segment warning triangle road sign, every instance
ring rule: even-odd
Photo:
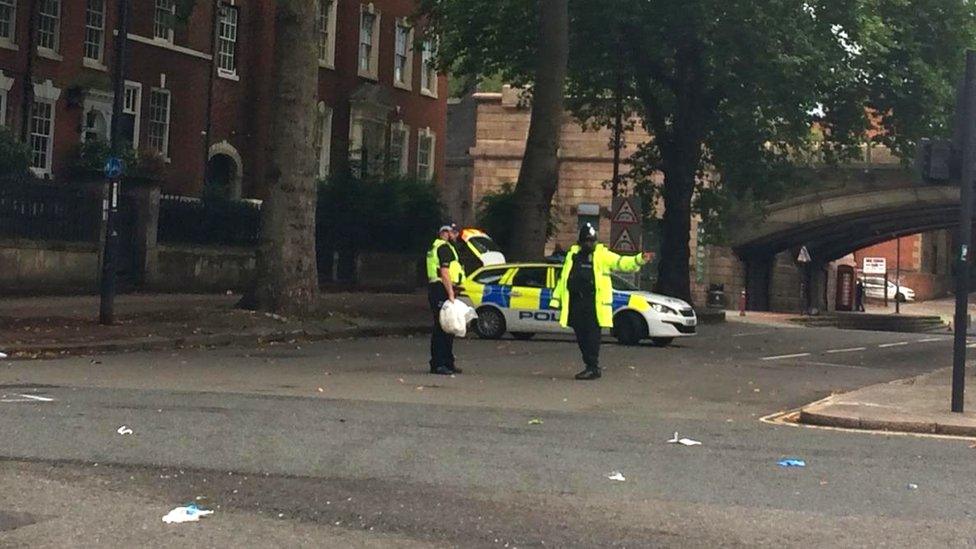
[[[620,207],[612,220],[613,223],[628,224],[635,224],[639,223],[639,219],[629,200],[622,200]]]
[[[813,260],[806,246],[802,246],[797,258],[797,262],[802,263],[809,263]]]
[[[612,249],[619,252],[637,252],[636,246],[632,239],[628,230],[622,230],[616,240],[612,245]]]

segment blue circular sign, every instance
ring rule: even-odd
[[[121,177],[124,171],[124,163],[119,157],[110,157],[106,162],[104,169],[105,175],[108,179],[117,179]]]

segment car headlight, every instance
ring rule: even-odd
[[[655,303],[650,304],[651,309],[655,311],[663,314],[667,314],[676,315],[677,311],[671,308],[661,304]]]

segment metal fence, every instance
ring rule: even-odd
[[[165,195],[161,197],[157,238],[160,243],[252,247],[257,245],[260,236],[261,218],[261,205],[251,201],[202,200],[190,197]]]
[[[93,242],[98,240],[101,222],[100,199],[97,189],[77,186],[44,184],[26,176],[22,178],[0,178],[0,238],[79,242]]]

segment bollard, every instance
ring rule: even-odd
[[[747,290],[743,289],[740,294],[739,299],[739,316],[746,316],[746,308],[747,296],[746,291]]]

